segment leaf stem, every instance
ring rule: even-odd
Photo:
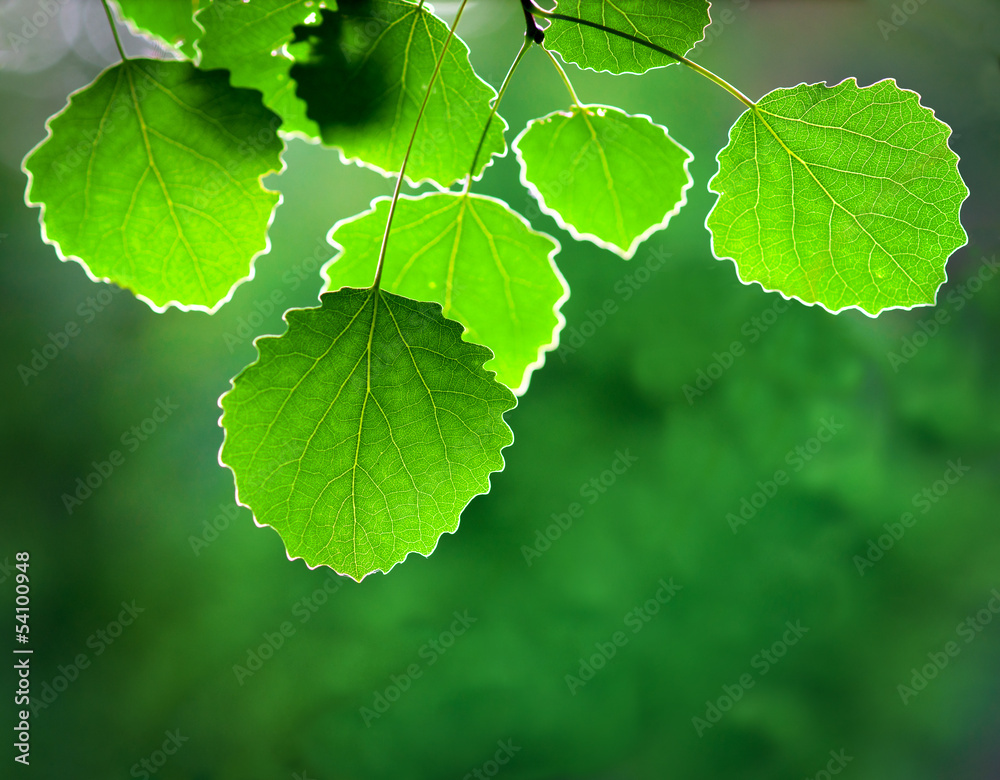
[[[548,11],[536,7],[533,12],[545,18],[571,22],[594,28],[625,39],[665,55],[687,66],[724,89],[750,108],[755,108],[755,103],[735,87],[720,77],[682,55],[677,54],[652,42],[626,32],[621,31],[605,25],[576,17]]]
[[[561,76],[562,80],[567,88],[573,102],[578,108],[582,108],[582,105],[572,85],[564,68],[560,65],[558,61],[550,50],[544,48],[544,50]]]
[[[424,97],[417,114],[413,130],[402,162],[390,205],[386,226],[382,241],[374,280],[372,285],[375,290],[379,289],[391,227],[405,177],[405,172],[415,141],[420,124],[449,45],[454,35],[468,1],[462,0],[444,43],[425,91]],[[422,1],[418,11],[422,8]]]
[[[475,173],[476,167],[490,127],[514,73],[532,43],[532,39],[526,35],[520,49],[503,81],[491,108],[491,111],[481,135],[464,189],[464,193],[468,195]]]
[[[533,0],[520,0],[525,17],[526,23],[526,36],[536,43],[541,45],[544,41],[544,31],[539,28],[533,14],[534,5]]]
[[[123,62],[127,62],[129,58],[125,54],[123,47],[118,34],[114,18],[109,6],[107,0],[102,0],[102,4],[114,37],[115,42]]]

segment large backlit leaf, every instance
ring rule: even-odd
[[[555,347],[564,321],[558,309],[568,296],[568,289],[552,258],[560,249],[555,239],[531,229],[527,222],[502,202],[485,196],[438,193],[415,198],[401,198],[398,202],[381,281],[384,290],[441,304],[445,316],[464,324],[468,341],[488,346],[496,356],[484,366],[497,373],[497,379],[519,394],[526,390],[533,370],[543,364],[545,351]],[[380,198],[368,212],[340,223],[331,230],[329,239],[342,253],[323,269],[330,289],[370,284],[376,266],[390,201]]]
[[[345,157],[385,172],[398,172],[431,76],[450,29],[425,6],[401,0],[340,0],[337,12],[323,11],[321,25],[298,31],[306,40],[288,46],[297,61],[290,74],[298,82],[297,95],[308,103],[307,116],[319,125],[324,143],[341,149]],[[466,44],[456,35],[449,44],[417,134],[406,174],[411,181],[431,180],[445,187],[468,174],[496,92],[472,70]],[[505,153],[505,122],[498,116],[492,123],[476,168],[477,176],[489,164],[492,155]]]
[[[194,42],[201,32],[193,19],[194,13],[208,4],[209,0],[114,0],[120,10],[120,15],[139,32],[149,34],[177,49],[188,57],[194,56]],[[223,0],[231,3],[235,0]]]
[[[261,178],[280,169],[283,142],[273,133],[279,119],[262,106],[258,92],[230,87],[225,71],[204,72],[187,63],[135,59],[109,68],[87,87],[71,95],[68,106],[48,121],[49,135],[23,162],[30,179],[27,196],[28,204],[43,206],[42,221],[46,240],[56,245],[61,257],[80,261],[92,276],[129,288],[158,310],[174,304],[184,308],[214,309],[238,282],[252,275],[252,259],[267,248],[267,232],[279,194],[262,188]]]
[[[708,0],[560,0],[554,11],[596,23],[624,32],[657,45],[679,55],[684,55],[703,39],[704,31],[710,20]],[[642,73],[653,68],[675,64],[676,60],[637,43],[591,27],[572,22],[553,20],[546,31],[545,46],[561,55],[563,59],[585,68],[614,73]]]
[[[201,54],[200,66],[207,69],[226,68],[231,71],[231,83],[235,86],[255,88],[262,92],[264,104],[282,117],[282,132],[297,132],[309,137],[319,137],[319,129],[307,116],[305,103],[295,95],[296,84],[288,74],[294,61],[285,47],[294,39],[294,27],[318,23],[320,9],[325,5],[315,0],[297,0],[267,3],[236,0],[215,0],[197,15],[197,22],[206,30],[196,45]],[[326,6],[335,7],[337,3],[327,0]]]
[[[666,129],[644,116],[631,116],[609,106],[579,106],[532,121],[513,144],[522,168],[522,181],[539,200],[542,208],[577,238],[588,239],[628,259],[633,256],[644,239],[667,224],[686,202],[686,191],[693,183],[686,166],[693,156],[670,137]]]
[[[707,221],[716,257],[734,259],[741,279],[834,311],[853,306],[873,315],[884,309],[934,303],[937,290],[945,280],[945,263],[952,252],[967,242],[958,216],[968,192],[957,170],[958,157],[947,147],[950,129],[919,103],[919,96],[886,80],[861,89],[852,78],[837,85],[814,84],[773,91],[740,117],[732,129],[728,146],[719,155],[719,171],[709,186],[720,196]]]
[[[302,557],[309,566],[327,565],[358,580],[377,570],[388,571],[411,552],[430,555],[441,534],[457,530],[460,513],[472,498],[489,490],[489,473],[503,469],[502,449],[513,441],[502,415],[516,404],[513,394],[482,367],[491,356],[489,349],[463,341],[461,324],[443,318],[440,306],[370,289],[346,289],[323,295],[319,308],[289,310],[285,316],[289,326],[284,336],[258,339],[259,359],[234,378],[232,390],[220,399],[226,436],[219,459],[234,472],[240,501],[251,508],[259,524],[273,526],[283,538],[290,558]]]

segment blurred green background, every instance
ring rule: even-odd
[[[1000,6],[993,0],[926,0],[894,30],[888,1],[715,2],[712,42],[694,57],[754,96],[795,83],[895,77],[956,130],[952,143],[972,193],[962,212],[971,244],[951,258],[939,305],[950,317],[932,338],[918,336],[934,310],[834,316],[796,303],[775,318],[765,313],[783,299],[739,282],[731,262],[713,259],[704,220],[713,200],[706,188],[741,104],[681,66],[620,78],[570,70],[581,98],[648,114],[695,154],[688,206],[629,263],[571,238],[534,208],[510,155],[494,164],[477,190],[503,198],[564,244],[558,262],[573,291],[563,310],[572,329],[611,299],[618,311],[573,353],[552,354],[509,420],[517,438],[489,495],[476,498],[430,558],[412,556],[390,573],[355,583],[286,559],[280,538],[233,505],[233,476],[218,465],[218,398],[256,350],[236,329],[277,290],[293,306],[315,305],[327,229],[390,190],[391,182],[301,141],[289,144],[286,173],[270,181],[285,195],[255,277],[217,314],[153,312],[126,292],[111,296],[39,239],[38,211],[24,206],[20,160],[44,135],[44,121],[115,56],[98,4],[70,2],[23,52],[10,52],[5,33],[38,3],[1,3],[0,250],[4,469],[0,590],[5,627],[13,610],[13,554],[31,551],[33,696],[63,688],[34,718],[31,776],[89,778],[430,778],[492,776],[527,778],[822,778],[833,753],[850,757],[841,776],[861,780],[1000,777],[1000,621],[990,612],[991,590],[1000,586],[1000,403],[1000,278],[967,286],[996,252],[1000,127]],[[482,0],[473,4],[461,29],[483,77],[498,85],[521,40],[523,21],[516,0]],[[502,106],[512,137],[532,118],[566,106],[565,89],[543,54],[528,55]],[[176,409],[71,516],[61,499],[164,400]],[[81,331],[38,375],[24,380],[18,369],[72,320]],[[791,478],[737,533],[727,521],[779,468]],[[746,351],[692,404],[683,391],[736,340]],[[529,565],[523,550],[576,501],[585,512]],[[619,630],[627,641],[585,685],[572,691],[566,681]],[[950,642],[961,651],[904,705],[899,689]],[[861,576],[856,560],[909,510],[917,521]],[[592,503],[580,490],[627,450],[638,460]],[[713,726],[698,733],[696,719],[746,676],[752,681]],[[634,614],[670,578],[682,589],[646,623]],[[641,285],[628,282],[655,249],[670,258]],[[9,739],[14,722],[11,673],[0,720]],[[830,417],[844,428],[819,448],[810,440]],[[952,460],[972,468],[951,487],[940,481]],[[282,333],[281,311],[273,311],[252,334]],[[144,610],[120,632],[115,625],[124,601]],[[794,645],[781,644],[787,621],[808,629]],[[184,741],[161,767],[158,752],[171,734]],[[814,451],[797,471],[785,455],[798,446]],[[907,339],[922,346],[905,363],[891,364]],[[460,636],[450,635],[455,611],[475,620]]]

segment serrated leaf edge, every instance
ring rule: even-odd
[[[202,39],[208,31],[201,23],[199,17],[209,9],[213,0],[208,5],[199,9],[193,16],[195,25],[201,30],[201,34],[197,40],[193,42],[192,46],[195,52],[194,62],[199,68],[203,57],[203,53],[200,46]],[[295,138],[313,145],[318,145],[322,143],[318,135],[319,129],[315,122],[306,117],[317,128],[317,135],[313,136],[299,130],[291,131],[284,131],[279,127],[277,132],[282,138],[287,139]],[[282,52],[294,63],[295,59],[289,53],[287,47],[289,42],[287,41],[281,45]],[[264,102],[262,97],[262,104],[269,110],[276,114],[284,122],[284,117],[276,109]],[[255,87],[242,84],[239,88],[259,90]],[[316,22],[304,24],[304,26],[319,26],[318,18]],[[340,160],[344,162],[343,155]]]
[[[257,258],[269,253],[271,248],[270,231],[278,209],[283,202],[283,195],[280,191],[267,189],[263,184],[263,179],[271,175],[280,176],[288,167],[284,156],[287,151],[287,145],[282,139],[282,149],[279,153],[280,168],[260,175],[257,180],[263,191],[272,194],[277,193],[279,197],[272,208],[266,227],[264,247],[249,258],[249,274],[235,281],[225,296],[211,307],[198,304],[186,304],[173,300],[159,306],[146,296],[119,284],[111,278],[95,276],[87,261],[75,255],[66,254],[58,241],[48,236],[45,223],[46,203],[32,201],[29,196],[34,178],[26,163],[38,149],[52,138],[51,122],[62,116],[70,107],[74,97],[90,88],[109,71],[124,64],[119,61],[104,68],[92,81],[68,94],[66,106],[45,120],[46,135],[28,151],[22,159],[20,168],[27,178],[27,184],[24,193],[24,203],[30,208],[40,208],[39,223],[43,242],[54,247],[58,258],[62,262],[72,261],[78,263],[92,282],[113,284],[127,290],[157,313],[163,313],[172,307],[182,311],[197,311],[213,314],[230,301],[238,288],[255,277]],[[193,61],[184,60],[162,60],[162,62],[185,62],[197,68]],[[231,87],[235,89],[249,89],[244,87]]]
[[[548,254],[549,265],[563,289],[563,293],[553,306],[553,311],[557,319],[550,343],[539,347],[537,358],[525,368],[521,384],[518,388],[509,388],[516,398],[527,392],[534,371],[544,366],[547,353],[559,348],[560,336],[566,324],[565,318],[561,311],[562,305],[569,299],[571,292],[569,285],[555,262],[555,258],[562,250],[561,244],[557,238],[535,228],[521,215],[515,211],[503,200],[490,196],[472,193],[430,191],[417,196],[401,196],[400,199],[414,202],[443,194],[450,194],[457,198],[462,196],[488,201],[500,206],[517,219],[532,233],[549,239],[555,246]],[[343,226],[366,217],[374,213],[380,203],[391,200],[390,196],[378,196],[370,202],[369,209],[361,213],[340,220],[331,227],[326,236],[327,241],[335,251],[335,255],[320,268],[320,273],[324,281],[324,291],[336,292],[328,287],[333,283],[326,269],[334,265],[345,252],[345,248],[335,241],[333,237],[337,230]],[[463,326],[463,338],[468,329]]]
[[[142,38],[152,42],[162,49],[162,53],[166,55],[174,55],[167,61],[178,60],[191,60],[179,47],[153,32],[141,27],[125,14],[118,0],[110,0],[113,5],[115,22],[123,24],[132,36]],[[193,49],[196,41],[186,41]]]
[[[545,49],[558,56],[565,65],[571,65],[580,70],[589,70],[596,73],[607,73],[611,75],[642,75],[651,71],[680,64],[678,61],[672,60],[661,65],[655,65],[643,71],[633,71],[629,70],[617,71],[596,68],[591,66],[583,66],[565,59],[560,52],[543,45]],[[706,32],[712,24],[711,8],[712,2],[708,0],[708,12],[709,21],[702,29],[702,37],[695,41],[690,48],[680,54],[685,57],[701,43],[706,40]],[[558,3],[549,10],[558,11]]]
[[[598,104],[584,104],[581,109],[601,109],[607,111],[613,111],[629,118],[638,118],[647,120],[655,127],[663,131],[667,139],[688,155],[687,159],[684,163],[684,171],[688,182],[682,187],[681,198],[672,210],[666,213],[663,219],[635,238],[627,249],[605,240],[593,234],[580,231],[574,226],[565,220],[557,210],[548,206],[540,191],[526,178],[526,165],[519,146],[520,141],[536,123],[543,122],[554,116],[571,116],[573,111],[559,110],[538,118],[531,120],[511,144],[519,165],[519,174],[522,185],[528,190],[538,203],[541,211],[555,220],[559,226],[578,241],[587,241],[610,251],[625,260],[629,260],[633,258],[644,241],[657,232],[667,227],[672,218],[678,214],[687,203],[687,192],[695,183],[688,167],[694,158],[693,153],[669,135],[667,127],[657,123],[646,114],[631,114],[614,107]]]
[[[715,156],[717,167],[716,173],[710,178],[707,186],[708,192],[717,196],[715,202],[705,218],[705,228],[709,234],[712,254],[718,262],[728,260],[733,263],[738,280],[746,286],[758,285],[765,293],[777,293],[787,301],[796,301],[808,307],[816,306],[834,315],[850,310],[857,310],[871,319],[876,319],[885,311],[910,311],[919,307],[936,307],[941,290],[949,281],[947,262],[958,251],[969,244],[968,232],[959,219],[959,226],[965,238],[965,242],[955,248],[945,261],[944,278],[937,287],[933,301],[926,303],[915,303],[909,306],[900,305],[884,307],[873,314],[856,303],[833,310],[819,301],[808,302],[795,295],[788,295],[779,289],[765,287],[761,281],[743,279],[738,262],[732,257],[720,256],[715,247],[715,237],[708,223],[723,195],[711,188],[712,183],[722,170],[720,156],[732,141],[732,132],[740,118],[750,109],[746,109],[733,123],[727,136],[727,142]],[[803,81],[791,87],[776,88],[773,92],[779,89],[793,90],[802,86],[813,86],[821,84],[828,88],[834,88],[851,81],[860,91],[881,83],[890,82],[899,90],[916,96],[918,106],[930,112],[932,118],[941,123],[948,131],[948,135],[945,139],[945,145],[955,156],[955,170],[966,192],[959,209],[969,197],[970,192],[959,169],[960,157],[950,146],[949,141],[953,133],[953,128],[937,116],[933,108],[922,104],[920,94],[915,91],[900,87],[894,78],[884,78],[863,87],[858,84],[856,77],[848,77],[832,85],[826,81],[809,83]]]
[[[340,576],[345,576],[358,583],[376,572],[387,575],[397,566],[405,562],[414,553],[428,559],[434,553],[445,535],[454,535],[460,528],[463,514],[476,497],[489,494],[493,486],[492,476],[503,472],[507,466],[503,451],[514,444],[517,436],[506,420],[506,415],[517,408],[518,398],[514,396],[514,406],[502,413],[501,418],[511,432],[511,443],[501,447],[498,453],[501,461],[500,468],[487,474],[487,488],[484,492],[473,495],[457,516],[454,529],[440,533],[433,546],[426,554],[412,549],[400,560],[395,562],[387,569],[377,569],[364,573],[358,579],[348,573],[338,571],[328,564],[322,563],[311,565],[300,555],[292,555],[280,531],[269,524],[260,522],[250,506],[241,500],[239,483],[235,470],[221,459],[229,434],[223,423],[225,412],[222,400],[235,389],[235,381],[247,371],[260,363],[262,356],[258,342],[270,339],[278,339],[287,335],[290,325],[287,318],[289,314],[322,307],[322,296],[326,294],[335,295],[335,291],[320,294],[320,307],[292,307],[284,312],[282,319],[286,326],[284,333],[276,335],[266,334],[255,337],[252,342],[258,356],[229,380],[229,388],[218,397],[217,406],[222,412],[218,419],[218,425],[223,431],[223,440],[218,452],[217,460],[220,466],[232,474],[236,504],[249,510],[255,525],[260,528],[271,528],[277,535],[284,549],[287,558],[291,563],[298,559],[311,571],[325,566]],[[463,336],[467,329],[460,323],[444,316],[442,307],[434,301],[422,301],[437,308],[443,321],[455,323],[462,328]],[[496,372],[484,368],[487,374],[492,374],[496,382]],[[475,345],[488,350],[491,356],[484,363],[491,359],[493,354],[485,345]]]
[[[351,165],[374,172],[387,179],[396,180],[400,171],[390,171],[357,157],[349,157],[340,146],[323,144],[322,138],[305,135],[299,131],[285,132],[278,130],[285,137],[297,138],[312,145],[317,145],[336,151],[342,164]],[[506,141],[506,133],[511,127],[504,117],[497,112],[492,116],[492,122],[498,121],[502,124],[501,133],[503,144],[503,151],[491,153],[479,174],[472,177],[472,181],[478,182],[485,176],[486,172],[497,160],[504,159],[508,153],[508,145]],[[467,176],[457,178],[447,183],[439,182],[429,176],[416,180],[405,174],[404,179],[408,186],[415,189],[425,185],[430,185],[440,192],[449,192],[456,183],[464,181]],[[495,88],[478,74],[472,65],[470,56],[471,52],[465,41],[455,33],[449,49],[457,42],[464,47],[465,55],[474,76],[493,93],[489,101],[490,106],[495,105],[498,94]],[[426,2],[418,10],[426,12],[446,25],[445,21],[435,14],[433,6]],[[412,0],[401,0],[417,7],[417,3]]]

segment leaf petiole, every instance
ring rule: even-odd
[[[533,15],[534,5],[532,0],[521,0],[522,8],[524,12],[526,24],[526,37],[540,45],[544,42],[544,31],[539,27]]]
[[[599,23],[559,13],[547,11],[536,6],[532,12],[546,18],[570,22],[594,28],[627,40],[663,54],[685,65],[717,84],[750,108],[754,108],[756,104],[734,86],[712,72],[683,56],[642,38]]]
[[[583,107],[564,68],[560,65],[558,61],[550,50],[546,49],[544,50],[558,72],[568,91],[574,104],[579,108]]]
[[[119,37],[113,15],[109,7],[107,0],[102,0],[102,4],[112,31],[116,45],[123,62],[127,62],[129,58],[126,55]]]
[[[462,0],[436,62],[435,67],[428,82],[422,102],[418,111],[408,145],[402,161],[397,181],[393,193],[385,230],[382,241],[375,276],[372,287],[377,290],[380,284],[391,226],[405,177],[405,172],[425,110],[448,49],[467,4],[469,0]]]
[[[471,186],[480,154],[492,122],[514,73],[531,44],[533,40],[527,34],[522,45],[502,83],[497,95],[491,107],[490,113],[483,130],[476,150],[464,190],[467,195]]]

